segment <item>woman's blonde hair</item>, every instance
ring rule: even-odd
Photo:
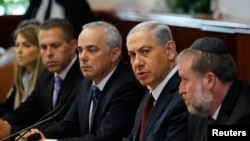
[[[31,23],[24,26],[19,26],[14,33],[14,42],[16,39],[18,34],[19,34],[29,42],[34,45],[38,48],[37,53],[37,58],[34,70],[33,71],[30,86],[28,90],[28,94],[26,95],[30,95],[34,89],[36,84],[36,82],[39,76],[44,69],[44,65],[42,61],[41,55],[40,53],[38,36],[39,28],[39,24],[36,23],[36,24]],[[14,109],[18,107],[21,103],[22,98],[24,95],[24,87],[22,82],[22,78],[26,69],[25,67],[22,67],[17,64],[17,61],[15,64],[15,72],[14,77],[16,93],[15,98],[14,105]]]

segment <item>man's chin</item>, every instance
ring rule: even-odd
[[[54,73],[58,73],[59,71],[59,69],[54,67],[49,67],[47,68],[50,72]]]

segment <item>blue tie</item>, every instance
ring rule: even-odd
[[[53,106],[55,107],[58,95],[61,87],[62,79],[58,76],[56,76],[55,79],[54,87],[55,91],[55,94],[53,96]]]
[[[92,114],[91,118],[91,122],[92,124],[95,116],[95,115],[99,102],[99,97],[101,92],[97,86],[92,86],[92,92],[93,106]]]

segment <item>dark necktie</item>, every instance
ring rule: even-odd
[[[153,104],[155,100],[152,95],[151,92],[148,97],[148,99],[143,111],[143,115],[141,124],[140,139],[141,141],[144,133],[144,130],[148,120],[148,118],[150,114],[153,107]]]
[[[53,96],[53,106],[55,107],[59,92],[61,87],[62,81],[62,79],[58,76],[56,76],[55,79],[54,87],[55,93]]]
[[[48,2],[48,6],[45,14],[44,20],[46,20],[50,18],[51,9],[52,1],[53,0],[48,0],[49,4]]]
[[[92,92],[93,106],[92,114],[91,118],[91,122],[92,124],[95,116],[95,115],[99,102],[99,97],[101,92],[97,86],[93,86],[92,88]]]
[[[212,125],[215,124],[216,121],[211,117],[209,115],[208,120],[208,125]]]

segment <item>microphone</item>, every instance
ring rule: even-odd
[[[56,107],[48,113],[46,114],[37,121],[38,122],[45,119],[46,118],[47,118],[53,114],[57,111],[59,110],[57,109],[60,109],[64,103],[66,104],[68,104],[66,103],[71,104],[67,102],[71,102],[73,99],[74,97],[75,99],[75,94],[69,96],[67,95],[66,95],[61,99],[63,100],[59,101],[58,105],[56,105]]]
[[[36,141],[40,139],[41,139],[41,134],[39,133],[35,133],[33,134],[26,139],[26,141]]]
[[[10,138],[18,135],[23,132],[25,133],[21,135],[16,139],[14,140],[18,140],[30,130],[30,129],[42,124],[55,118],[60,114],[63,109],[72,103],[76,96],[76,94],[72,94],[74,95],[70,95],[68,99],[68,96],[65,96],[53,110],[46,114],[35,123],[33,125],[29,126],[26,128],[25,128],[2,139],[0,141],[3,141]],[[63,104],[64,103],[66,104]]]

